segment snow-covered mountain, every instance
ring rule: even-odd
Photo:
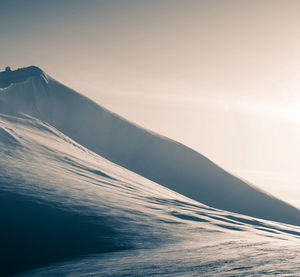
[[[98,105],[80,94],[54,80],[37,67],[30,67],[16,71],[16,76],[9,75],[9,86],[1,91],[0,98],[0,112],[10,114],[24,113],[46,122],[85,147],[105,158],[166,187],[200,202],[217,208],[266,219],[278,221],[296,225],[300,225],[300,212],[293,207],[269,195],[255,187],[231,175],[197,152],[181,144],[137,126]]]
[[[229,174],[198,153],[180,144],[139,127],[106,110],[83,96],[57,82],[35,66],[0,76],[0,175],[0,275],[5,276],[48,265],[47,267],[24,273],[25,276],[145,276],[149,275],[188,276],[258,274],[281,272],[287,274],[295,273],[299,267],[298,241],[300,236],[300,227],[245,216],[250,215],[296,225],[300,225],[299,211],[291,206],[266,194]],[[292,266],[285,268],[286,260]],[[224,211],[217,208],[222,208],[236,212]]]

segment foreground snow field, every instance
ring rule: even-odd
[[[219,210],[206,206],[163,187],[110,162],[81,146],[52,127],[38,120],[27,116],[19,117],[1,115],[0,120],[1,129],[0,142],[1,157],[0,161],[1,207],[1,266],[2,276],[61,261],[66,261],[25,274],[25,276],[77,276],[89,274],[99,276],[114,276],[177,275],[196,276],[200,274],[219,274],[223,276],[246,273],[257,274],[278,272],[291,274],[299,269],[300,249],[300,228],[253,218]]]
[[[0,235],[0,276],[7,276],[18,273],[22,276],[197,276],[240,276],[247,274],[260,276],[266,274],[296,275],[300,268],[300,228],[290,225],[251,217],[214,208],[191,199],[143,177],[109,161],[75,141],[48,122],[39,119],[45,112],[40,105],[49,102],[55,112],[51,118],[65,118],[65,109],[58,114],[60,106],[56,93],[63,93],[69,90],[57,91],[51,86],[58,85],[55,81],[48,87],[50,81],[45,74],[12,85],[0,92],[0,218],[1,222]],[[257,190],[257,195],[263,195],[267,201],[274,201],[280,205],[272,207],[274,214],[279,216],[288,215],[289,207],[293,212],[297,210]],[[188,166],[178,158],[179,168]],[[114,116],[103,110],[104,118]],[[97,129],[100,136],[103,125],[98,125]],[[71,96],[69,103],[71,107],[75,101]],[[118,138],[120,142],[128,137],[124,135]],[[143,159],[139,158],[135,163],[142,163]],[[76,94],[76,98],[87,100]],[[218,186],[223,191],[222,182]],[[167,140],[158,136],[158,140]],[[289,219],[297,218],[294,214]],[[141,131],[149,135],[148,131]],[[163,169],[168,170],[165,164]]]

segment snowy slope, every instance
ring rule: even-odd
[[[299,255],[297,247],[300,236],[300,228],[226,212],[212,208],[185,197],[112,163],[83,147],[51,126],[37,119],[24,115],[12,116],[0,114],[0,217],[1,221],[0,238],[0,275],[4,276],[50,264],[48,267],[25,273],[25,276],[84,276],[88,275],[105,276],[139,276],[154,275],[181,276],[218,275],[222,276],[237,275],[247,272],[253,274],[280,272],[286,273],[297,272]],[[283,259],[281,251],[288,251]],[[290,267],[286,269],[285,264],[288,259]],[[261,255],[262,251],[266,255],[262,261]]]
[[[25,69],[26,81],[21,78],[19,72],[16,82],[12,81],[10,86],[0,91],[0,112],[13,115],[19,113],[27,114],[48,123],[83,146],[112,161],[153,181],[200,202],[217,208],[257,217],[296,225],[300,225],[300,215],[299,210],[265,193],[228,173],[200,154],[181,144],[141,128],[99,106],[85,97],[59,83],[40,70],[39,75],[28,76],[29,69]]]

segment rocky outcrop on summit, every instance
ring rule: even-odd
[[[44,73],[43,72],[42,70],[35,66],[31,66],[29,67],[23,68],[11,71],[9,67],[7,67],[5,71],[1,72],[0,73],[0,88],[5,88],[9,86],[13,83],[23,82],[24,81],[30,77],[34,76],[38,76]]]

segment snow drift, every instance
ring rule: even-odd
[[[226,210],[252,216],[296,225],[300,225],[300,215],[299,210],[277,199],[233,176],[197,152],[179,143],[139,127],[103,108],[87,98],[54,80],[42,71],[35,70],[33,75],[28,76],[28,69],[24,69],[24,78],[20,78],[20,71],[16,80],[11,80],[11,85],[3,89],[0,94],[0,112],[11,115],[24,114],[29,115],[49,124],[77,142],[81,145],[110,160],[159,184],[207,205]]]

